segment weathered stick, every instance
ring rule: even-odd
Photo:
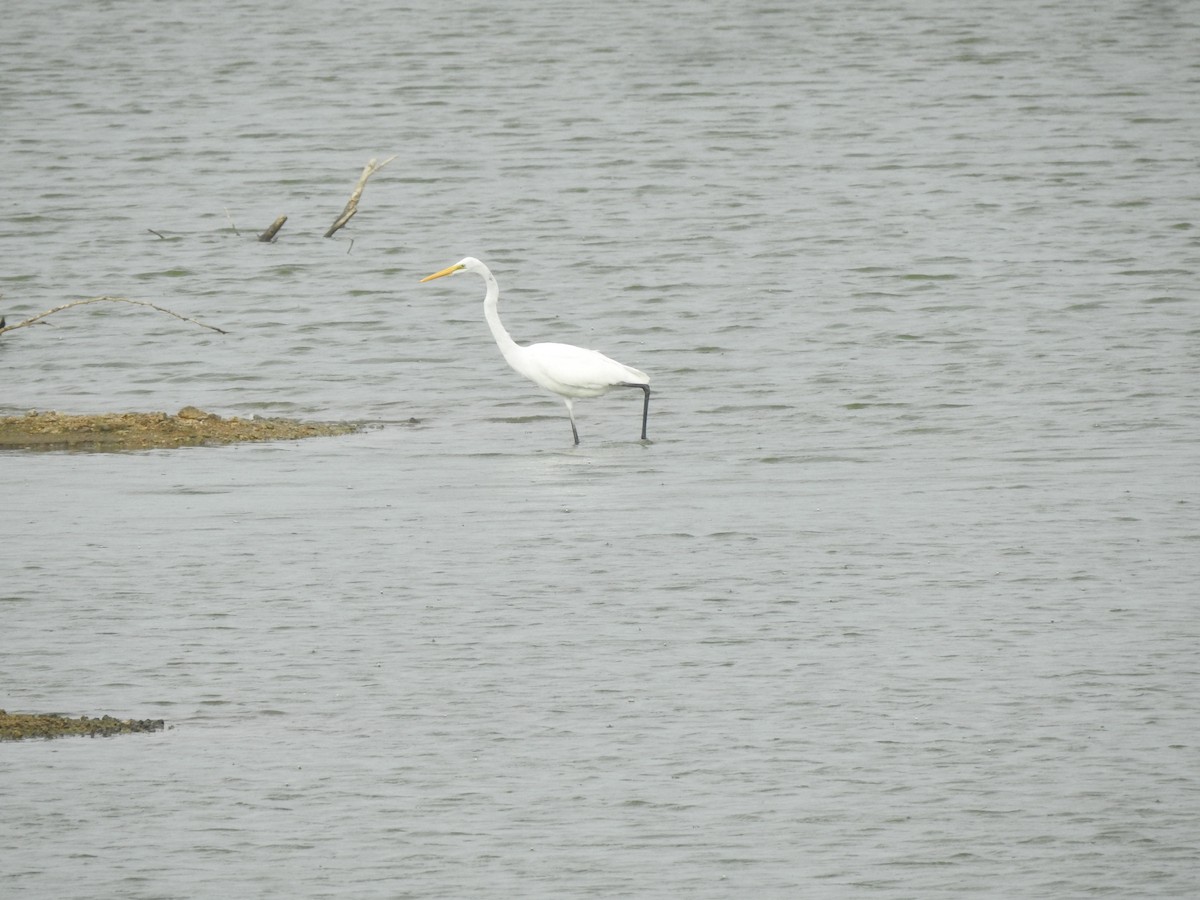
[[[114,296],[103,296],[74,301],[48,310],[16,324],[5,327],[0,327],[0,334],[35,324],[53,314],[73,307],[100,302],[122,302],[147,307],[152,309],[221,334],[228,334],[225,330],[201,322],[149,302]]]
[[[284,215],[277,218],[268,229],[258,236],[259,242],[270,242],[274,241],[276,234],[282,227],[287,220],[287,216]]]
[[[348,202],[340,215],[325,233],[324,237],[328,238],[345,225],[357,213],[357,206],[368,178],[396,158],[392,156],[380,164],[373,157],[366,165]]]

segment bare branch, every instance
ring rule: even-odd
[[[287,215],[282,215],[276,219],[268,229],[258,236],[259,242],[273,242],[278,232],[287,220]]]
[[[75,307],[100,302],[121,302],[146,307],[221,334],[228,334],[225,330],[203,323],[168,309],[149,302],[121,297],[109,296],[102,296],[70,302],[48,310],[16,324],[5,327],[0,327],[0,334],[38,323],[47,317],[58,312]]]
[[[328,238],[345,225],[357,213],[357,207],[367,180],[376,172],[395,159],[394,155],[380,164],[373,157],[366,165],[363,170],[352,194],[341,214],[323,236]]]

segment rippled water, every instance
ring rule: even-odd
[[[82,4],[17,0],[0,35],[0,310],[11,323],[72,299],[107,294],[148,300],[231,331],[224,337],[137,307],[97,303],[0,337],[0,413],[204,409],[368,423],[358,436],[302,442],[123,454],[0,454],[0,705],[9,710],[167,719],[162,734],[0,746],[0,892],[23,897],[666,897],[1195,896],[1200,804],[1197,503],[1198,23],[1193,2],[1028,3],[600,4]],[[482,284],[468,274],[419,286],[417,279],[470,253],[492,264],[513,336],[589,344],[652,374],[650,443],[639,443],[640,397],[615,395],[576,404],[583,444],[574,449],[562,404],[507,370],[482,321]],[[367,159],[391,156],[347,228],[324,240]],[[280,214],[291,217],[274,244],[253,239]]]

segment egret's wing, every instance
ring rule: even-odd
[[[612,387],[623,384],[646,384],[649,380],[645,373],[620,363],[594,350],[558,343],[538,343],[525,348],[529,359],[536,365],[547,380],[559,386],[561,393],[577,393],[581,396],[602,393]]]

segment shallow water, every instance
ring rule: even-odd
[[[367,423],[350,438],[122,454],[3,454],[0,707],[168,720],[161,734],[0,747],[2,891],[28,897],[1194,896],[1198,797],[1197,448],[1197,26],[1191,3],[845,5],[555,4],[365,6],[128,3],[17,3],[0,38],[0,310],[11,324],[68,300],[105,294],[142,298],[231,331],[226,337],[132,306],[94,303],[0,337],[0,413],[202,409]],[[507,370],[483,323],[478,279],[417,280],[470,253],[493,265],[513,336],[588,344],[652,375],[649,443],[639,443],[640,394],[579,401],[577,449],[561,404]],[[365,162],[398,156],[369,181],[352,224],[324,240]],[[253,240],[279,214],[291,217],[273,245]]]

